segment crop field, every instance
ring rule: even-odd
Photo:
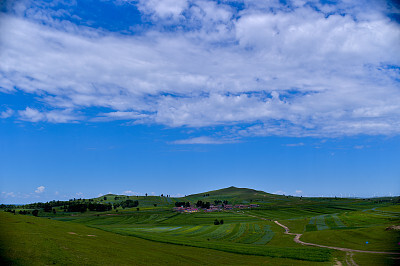
[[[282,235],[282,232],[270,221],[263,221],[258,218],[245,215],[241,212],[201,213],[191,213],[191,214],[160,211],[155,211],[152,213],[144,212],[140,212],[128,214],[93,216],[76,216],[75,219],[68,219],[69,222],[84,224],[88,226],[119,234],[138,237],[144,239],[173,244],[207,248],[243,254],[263,255],[273,257],[280,257],[313,261],[329,261],[331,257],[331,251],[317,248],[294,247],[293,249],[285,249],[286,244],[276,245],[267,245],[271,240]],[[214,225],[215,219],[224,221],[224,223],[219,225]],[[291,240],[287,240],[287,244],[292,245]],[[278,232],[274,232],[272,228],[278,229]]]
[[[307,261],[236,254],[209,249],[204,249],[153,242],[133,237],[128,237],[74,223],[68,223],[29,216],[16,215],[0,212],[0,265],[150,265],[214,265],[218,264],[235,265],[245,261],[247,265],[329,265],[329,263],[322,263]]]
[[[323,216],[328,228],[324,228],[323,231],[307,230],[309,228],[307,224],[303,240],[326,245],[334,245],[344,247],[364,250],[385,251],[399,252],[399,248],[400,236],[399,231],[393,230],[387,230],[387,228],[393,225],[399,224],[400,218],[400,209],[396,206],[391,207],[386,207],[372,210],[364,211],[346,212],[339,215]],[[321,216],[311,218],[310,220],[316,223]],[[381,215],[383,213],[386,215]]]
[[[306,226],[304,231],[318,231],[330,229],[342,229],[346,227],[340,219],[336,214],[331,214],[333,215],[323,215],[312,217],[309,221],[309,222]]]
[[[285,230],[273,221],[278,221],[289,228],[290,232],[301,234],[301,241],[329,246],[371,251],[399,252],[399,230],[387,230],[392,226],[400,224],[400,204],[393,204],[387,200],[338,199],[326,198],[321,199],[285,197],[251,190],[234,189],[228,188],[226,194],[216,191],[205,194],[191,195],[184,198],[176,198],[149,196],[128,197],[139,202],[139,208],[116,208],[103,212],[88,211],[84,212],[66,212],[59,206],[54,213],[40,210],[39,217],[30,217],[21,215],[7,216],[16,219],[32,219],[53,225],[59,228],[79,228],[80,232],[85,228],[94,235],[104,234],[117,239],[131,239],[133,247],[137,240],[164,246],[169,250],[182,251],[187,256],[185,249],[197,249],[199,254],[204,253],[210,254],[214,252],[239,256],[248,264],[262,264],[267,261],[277,265],[298,264],[312,265],[316,264],[331,265],[340,262],[345,266],[350,259],[361,265],[395,264],[398,255],[348,253],[341,251],[298,244],[294,240],[294,236],[285,234]],[[222,199],[243,204],[252,202],[258,204],[258,208],[237,209],[215,212],[178,213],[171,210],[176,202],[206,200],[217,201]],[[127,199],[120,195],[108,195],[95,199],[97,202],[118,203]],[[199,259],[191,258],[189,264],[205,264]],[[254,261],[245,259],[256,257]],[[67,229],[73,232],[79,229]],[[43,264],[52,264],[50,261]]]

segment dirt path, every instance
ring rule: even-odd
[[[346,248],[336,247],[328,246],[317,244],[304,242],[300,240],[300,238],[302,235],[303,234],[290,233],[288,227],[282,224],[277,221],[273,221],[277,224],[285,229],[285,234],[293,235],[295,236],[294,241],[297,243],[304,245],[320,247],[325,248],[333,249],[351,253],[352,252],[368,253],[379,254],[385,254],[400,255],[400,253],[391,252],[373,251],[358,250]],[[258,218],[265,220],[267,219],[259,217]],[[351,260],[353,259],[351,258],[350,258]]]
[[[347,265],[354,266],[358,266],[358,265],[353,259],[353,253],[351,252],[346,252],[346,256],[345,260],[347,264]]]

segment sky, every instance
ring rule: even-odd
[[[400,4],[396,1],[372,0],[368,1],[238,0],[138,0],[10,1],[0,3],[0,203],[23,203],[97,196],[108,193],[135,195],[143,194],[180,196],[232,186],[246,187],[284,195],[362,197],[400,195]]]

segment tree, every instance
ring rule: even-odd
[[[221,219],[220,222],[221,226],[224,222],[223,219]]]
[[[157,204],[153,204],[155,208],[156,206],[157,208]]]
[[[127,208],[136,207],[140,204],[139,203],[136,199],[135,201],[129,199],[127,200],[126,200],[120,203],[120,204],[123,208]]]
[[[220,200],[214,200],[214,204],[217,205],[220,203],[222,203],[222,201]]]
[[[196,207],[202,207],[203,203],[201,200],[198,200],[196,204],[195,203]]]
[[[44,208],[44,212],[51,212],[52,211],[52,207],[51,204],[47,203],[45,203]]]
[[[175,206],[178,207],[185,207],[186,203],[184,202],[175,202]]]
[[[219,219],[215,219],[214,221],[214,225],[219,225],[221,223],[217,220]]]
[[[107,200],[107,198],[108,197],[104,196],[104,200]]]
[[[37,217],[39,212],[36,208],[33,212],[32,210],[32,215]]]

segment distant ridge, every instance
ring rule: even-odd
[[[192,201],[203,200],[203,201],[226,200],[232,203],[246,202],[257,201],[264,201],[270,199],[279,199],[284,197],[284,196],[272,194],[263,191],[247,188],[240,188],[233,186],[229,187],[200,193],[189,195],[183,198]]]
[[[274,195],[263,191],[256,190],[248,188],[240,188],[233,186],[231,186],[229,187],[216,190],[194,194],[188,196],[186,197],[198,196],[206,194],[215,195],[240,195],[242,194],[247,195],[251,194],[264,195]]]

